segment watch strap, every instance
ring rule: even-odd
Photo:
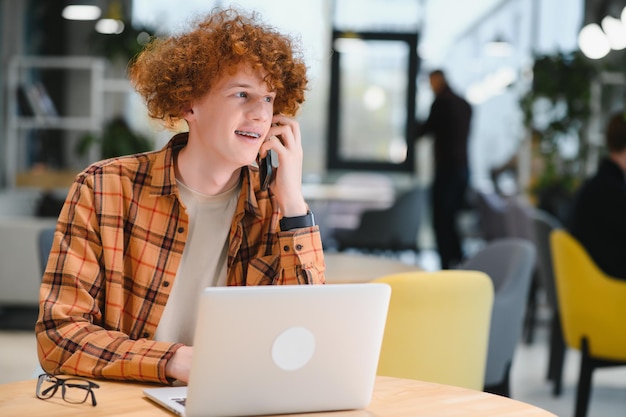
[[[280,221],[280,227],[281,231],[286,231],[298,228],[311,227],[315,225],[314,214],[309,210],[306,215],[291,217],[283,217]]]

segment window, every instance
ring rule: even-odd
[[[398,171],[414,171],[415,113],[416,79],[418,68],[417,45],[418,33],[374,32],[344,32],[335,30],[332,37],[331,86],[328,125],[328,145],[327,165],[329,169],[375,170]]]

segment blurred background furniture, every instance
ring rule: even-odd
[[[506,205],[504,213],[506,237],[511,237],[524,239],[535,244],[535,240],[532,215],[534,208],[528,201],[526,196],[520,195],[511,196],[506,199]],[[539,293],[541,283],[538,274],[537,263],[535,259],[531,274],[531,279],[524,320],[523,331],[523,338],[526,343],[532,343],[534,339],[534,333],[536,325]]]
[[[534,208],[523,194],[509,195],[502,195],[496,192],[476,191],[474,196],[478,219],[479,234],[485,242],[491,242],[498,239],[507,238],[520,238],[535,243],[532,215]],[[539,278],[537,265],[533,265],[533,269],[524,320],[523,333],[524,341],[529,344],[533,342],[538,310],[538,300],[541,289],[541,282]]]
[[[418,234],[426,192],[422,186],[415,186],[400,194],[390,208],[378,210],[367,210],[362,213],[358,227],[353,230],[336,230],[334,236],[335,243],[339,252],[348,249],[356,249],[368,252],[394,252],[413,251],[416,255],[419,251],[418,242]]]
[[[492,312],[484,387],[485,391],[502,395],[510,396],[510,371],[517,345],[521,337],[531,278],[536,256],[536,251],[532,243],[527,240],[519,238],[505,238],[492,241],[470,258],[461,264],[458,269],[480,271],[488,275],[492,279],[495,293]]]
[[[37,242],[40,231],[54,225],[56,221],[44,218],[8,217],[0,217],[0,239],[3,243],[3,248],[0,252],[0,305],[27,307],[38,306],[38,301],[41,273],[39,262],[39,250]]]
[[[506,236],[506,221],[505,217],[506,201],[502,196],[494,192],[476,191],[474,195],[475,206],[477,211],[477,219],[480,236],[487,242],[489,242]]]
[[[626,315],[626,281],[609,276],[602,272],[580,243],[569,232],[558,228],[551,233],[551,245],[556,283],[556,289],[564,338],[567,346],[581,352],[580,370],[576,396],[575,417],[586,417],[589,405],[593,371],[599,367],[616,366],[626,366],[626,327],[623,322]]]
[[[41,274],[43,277],[47,263],[48,258],[52,245],[54,237],[55,228],[54,226],[40,230],[37,241],[38,241],[39,257],[38,259],[41,270]]]
[[[493,294],[493,286],[487,274],[474,271],[457,271],[447,270],[435,272],[409,272],[385,276],[373,281],[386,283],[391,286],[392,292],[379,363],[378,375],[415,379],[481,390],[483,385]]]
[[[395,186],[392,179],[389,175],[371,172],[348,172],[339,176],[334,184],[340,190],[343,198],[335,198],[328,201],[325,213],[325,222],[328,228],[332,230],[339,229],[355,229],[358,225],[361,214],[364,210],[383,209],[388,208],[393,202],[395,195]],[[358,190],[366,188],[367,192],[374,197],[367,200],[350,199],[344,198],[351,192],[347,190]]]
[[[403,272],[420,271],[420,267],[403,262],[397,259],[375,255],[358,253],[338,252],[329,252],[324,254],[324,258],[326,266],[325,275],[327,284],[368,282],[377,278],[391,274]]]
[[[362,212],[369,209],[385,209],[393,204],[395,197],[395,185],[389,176],[382,174],[354,172],[343,174],[333,182],[303,182],[302,187],[303,195],[311,210],[315,213],[316,221],[319,227],[323,242],[325,247],[332,246],[333,242],[332,238],[336,229],[354,230],[357,226]]]
[[[532,214],[535,248],[537,249],[537,256],[538,276],[541,282],[541,286],[545,292],[545,299],[550,315],[549,357],[548,366],[547,379],[553,382],[553,388],[552,392],[554,396],[560,396],[562,385],[562,377],[563,363],[566,350],[562,332],[557,298],[555,285],[555,281],[550,243],[550,235],[553,230],[561,228],[562,226],[560,221],[546,211],[539,209],[533,209]]]
[[[0,191],[0,241],[3,245],[0,254],[0,311],[4,307],[13,307],[29,309],[38,305],[38,301],[41,272],[38,262],[39,257],[38,238],[40,231],[46,228],[53,227],[56,223],[56,216],[40,216],[43,197],[41,190],[26,188]]]

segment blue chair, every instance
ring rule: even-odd
[[[41,230],[38,236],[39,261],[41,269],[43,275],[46,267],[48,258],[52,245],[54,236],[55,228],[51,227],[52,228],[46,228]]]
[[[42,278],[45,271],[50,251],[52,246],[54,235],[55,230],[54,226],[49,228],[45,228],[40,231],[38,237],[38,260],[40,265]],[[35,369],[32,374],[32,378],[36,378],[41,374],[45,372],[39,363],[38,363]]]
[[[510,371],[516,348],[521,338],[529,290],[536,257],[536,251],[532,242],[521,238],[504,238],[492,241],[463,263],[457,268],[463,270],[474,270],[484,272],[492,279],[495,292],[492,312],[484,390],[490,392],[510,397]]]

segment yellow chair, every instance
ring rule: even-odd
[[[555,229],[550,236],[558,302],[564,339],[567,346],[581,351],[581,363],[576,398],[575,417],[584,417],[587,412],[591,388],[592,371],[597,367],[626,365],[626,327],[623,322],[626,315],[626,282],[609,276],[602,272],[579,242],[565,230]]]
[[[373,281],[391,285],[392,291],[378,368],[378,375],[415,379],[458,386],[483,391],[490,322],[494,291],[491,279],[484,273],[476,271],[447,270],[435,272],[405,272],[379,278]]]

